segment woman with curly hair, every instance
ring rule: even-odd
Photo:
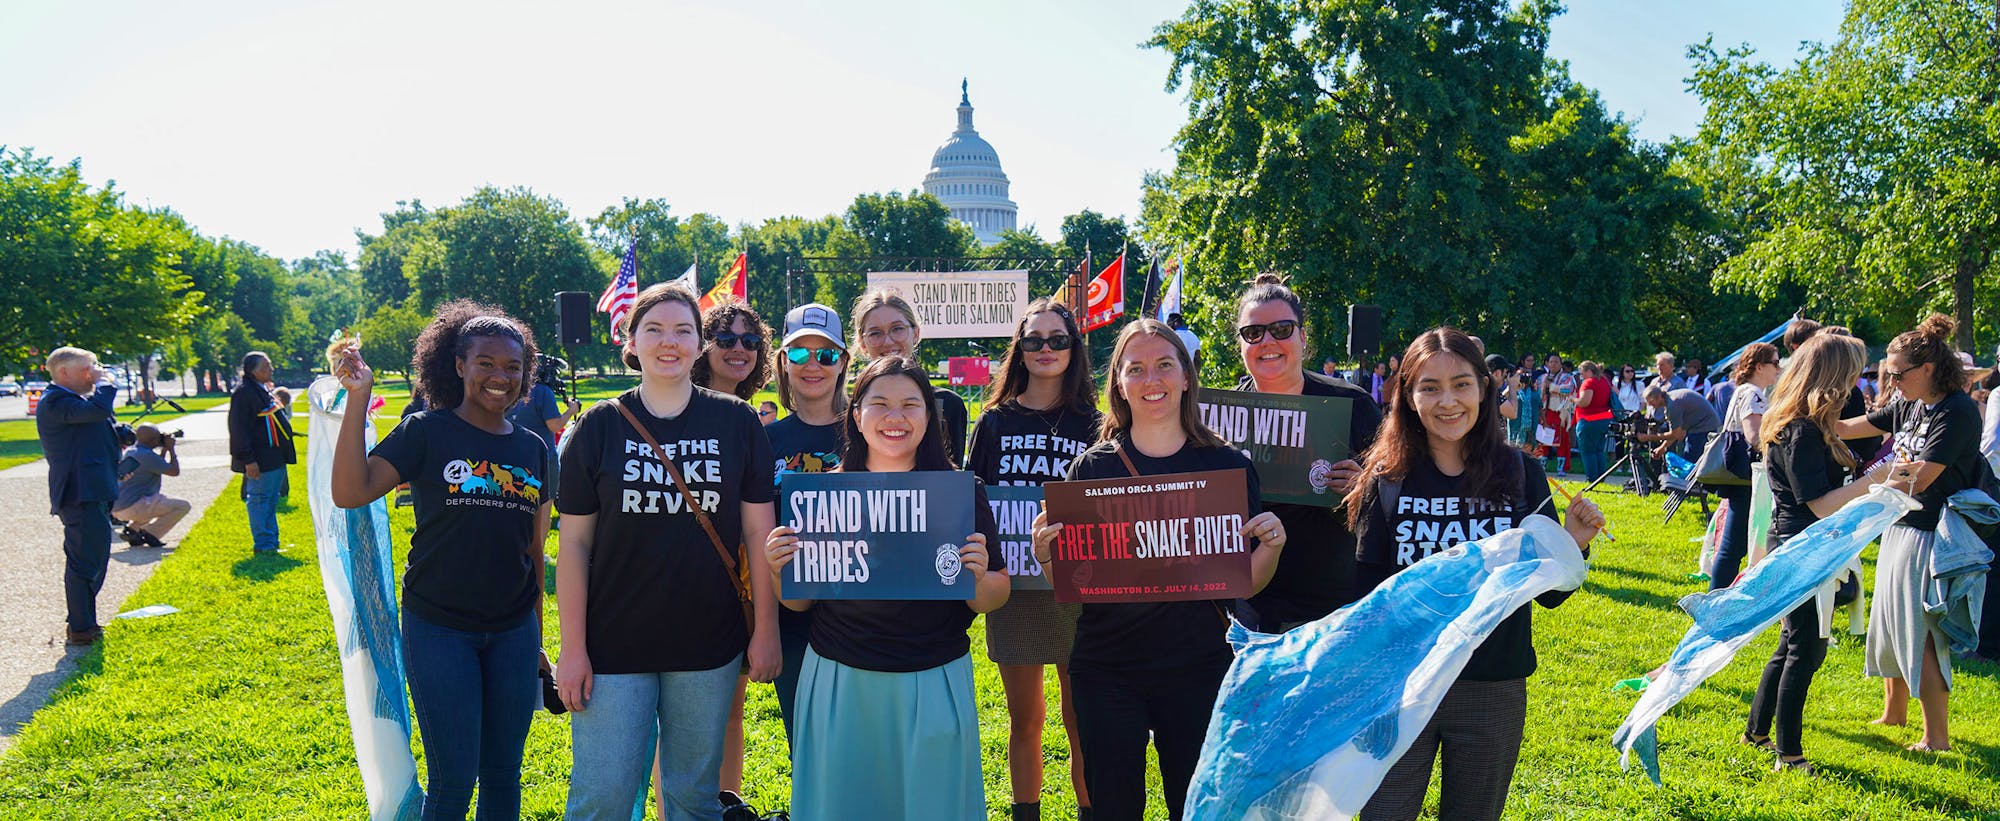
[[[771,330],[758,313],[747,304],[731,299],[718,303],[702,313],[703,335],[707,341],[703,353],[692,365],[691,378],[695,385],[748,401],[771,380],[772,364],[769,349]]]
[[[423,818],[465,818],[477,785],[480,818],[510,818],[519,815],[522,752],[538,696],[536,669],[540,662],[543,547],[550,519],[545,482],[552,456],[541,438],[508,420],[508,413],[531,383],[536,347],[530,330],[498,309],[464,300],[444,304],[417,341],[410,369],[432,409],[409,415],[370,453],[364,440],[364,413],[343,415],[332,467],[332,501],[342,508],[364,507],[407,480],[414,496],[416,521],[403,584],[402,617],[404,660],[428,770]],[[350,409],[368,408],[375,380],[357,345],[350,343],[331,352]]]

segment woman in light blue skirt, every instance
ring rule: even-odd
[[[986,818],[975,700],[967,632],[975,615],[996,609],[1007,601],[1010,585],[1003,569],[988,570],[988,545],[998,532],[982,486],[975,498],[976,532],[966,535],[959,553],[961,572],[971,577],[976,595],[970,601],[922,601],[784,600],[785,607],[815,613],[796,694],[791,816],[802,821],[911,818],[973,821]],[[925,371],[915,360],[892,355],[875,360],[861,372],[846,421],[840,472],[891,472],[953,469],[932,414],[936,404]],[[775,576],[792,560],[800,542],[792,528],[778,527],[767,542],[767,558]]]

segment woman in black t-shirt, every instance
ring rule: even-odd
[[[855,332],[854,342],[848,351],[863,360],[895,355],[912,358],[920,362],[917,352],[921,337],[921,328],[913,309],[901,296],[885,289],[866,292],[857,299],[851,311]],[[968,412],[964,400],[951,390],[936,390],[937,410],[935,421],[944,435],[944,447],[952,465],[956,467],[964,464],[968,420]]]
[[[1775,502],[1766,547],[1773,550],[1807,527],[1869,491],[1870,477],[1849,481],[1860,469],[1859,458],[1832,433],[1865,363],[1865,349],[1854,337],[1821,334],[1800,345],[1772,391],[1759,438]],[[1742,742],[1777,751],[1779,766],[1811,771],[1802,750],[1803,708],[1810,684],[1826,655],[1831,598],[1824,613],[1816,596],[1784,616],[1780,643],[1765,667],[1751,707]],[[1874,479],[1888,475],[1886,465]]]
[[[1088,792],[1098,821],[1137,821],[1146,809],[1146,749],[1149,733],[1157,754],[1169,818],[1179,820],[1213,707],[1233,655],[1226,638],[1226,601],[1188,601],[1083,605],[1071,658],[1071,675]],[[1191,359],[1177,334],[1164,323],[1143,318],[1127,324],[1115,343],[1100,442],[1072,464],[1067,479],[1082,480],[1217,470],[1241,470],[1245,473],[1246,508],[1254,514],[1240,531],[1254,546],[1250,558],[1253,594],[1270,582],[1287,539],[1284,524],[1275,514],[1260,511],[1258,480],[1251,462],[1199,421]],[[1034,520],[1036,559],[1046,566],[1062,523],[1049,521],[1046,511]]]
[[[1556,515],[1548,506],[1551,491],[1539,463],[1505,444],[1492,378],[1471,338],[1454,328],[1436,328],[1422,334],[1406,349],[1381,431],[1364,458],[1363,478],[1345,500],[1358,542],[1357,569],[1363,591],[1371,591],[1396,573],[1433,554],[1516,527],[1527,515]],[[1439,816],[1450,819],[1499,819],[1524,734],[1527,678],[1536,668],[1529,606],[1523,604],[1477,647],[1422,732],[1388,773],[1360,817],[1371,819],[1414,819],[1423,805],[1435,759],[1444,759]],[[1592,502],[1580,498],[1570,505],[1566,527],[1586,557],[1604,518]],[[1549,591],[1536,598],[1543,607],[1556,607],[1574,591]]]
[[[1330,466],[1327,505],[1270,504],[1269,509],[1283,521],[1292,539],[1269,586],[1256,596],[1237,602],[1236,614],[1248,627],[1275,634],[1318,619],[1360,598],[1355,577],[1355,540],[1338,506],[1361,470],[1357,460],[1348,457]],[[1261,274],[1238,300],[1237,335],[1245,374],[1236,389],[1279,394],[1339,397],[1351,399],[1347,445],[1356,457],[1373,443],[1382,416],[1371,396],[1353,384],[1304,370],[1306,337],[1300,300],[1276,273]]]
[[[1065,477],[1074,459],[1095,442],[1101,424],[1088,354],[1072,313],[1059,302],[1043,298],[1030,304],[1019,322],[973,436],[967,467],[988,485],[1038,486]],[[1090,808],[1078,746],[1068,664],[1080,605],[1058,603],[1045,582],[1031,589],[1015,589],[1006,605],[987,615],[988,656],[999,668],[1009,716],[1008,758],[1015,819],[1037,818],[1043,779],[1042,737],[1046,711],[1044,687],[1045,665],[1056,665],[1063,723],[1071,744],[1070,773],[1080,809]],[[1014,580],[1047,578],[1038,572]]]
[[[781,667],[775,596],[767,574],[749,573],[750,625],[737,586],[737,545],[761,543],[774,525],[773,458],[756,413],[741,399],[695,386],[690,374],[704,341],[693,295],[681,285],[659,284],[641,292],[625,322],[624,363],[641,373],[638,387],[586,410],[569,433],[558,505],[564,517],[557,585],[563,644],[557,679],[559,693],[571,710],[572,764],[566,815],[595,818],[627,815],[645,787],[647,765],[658,756],[662,792],[675,817],[711,817],[719,811],[716,799],[727,723],[739,670],[747,659],[751,679],[768,683]]]
[[[770,329],[758,313],[745,303],[727,299],[702,313],[704,344],[703,353],[692,366],[691,377],[695,385],[749,401],[770,382],[772,365],[766,344],[771,336]]]
[[[367,506],[407,480],[414,495],[416,520],[403,587],[403,657],[428,769],[423,817],[465,818],[477,784],[480,817],[516,817],[520,811],[520,768],[525,740],[538,699],[537,664],[547,664],[540,654],[543,547],[550,518],[545,485],[551,458],[543,440],[507,420],[508,412],[531,384],[535,348],[530,331],[495,308],[459,300],[443,305],[417,340],[410,371],[434,409],[407,416],[370,454],[364,441],[365,415],[373,391],[373,373],[353,342],[332,350],[336,375],[348,393],[331,472],[332,500],[343,509]]]
[[[975,596],[967,601],[784,600],[786,608],[814,611],[810,642],[798,685],[791,813],[802,819],[897,818],[981,819],[986,818],[976,706],[967,630],[976,614],[995,610],[1007,601],[1010,582],[1002,569],[989,569],[988,547],[997,531],[983,488],[975,487],[975,530],[958,550],[962,568],[974,579]],[[933,390],[920,363],[906,357],[888,356],[862,369],[844,429],[846,446],[840,472],[894,472],[952,470],[931,417]],[[800,540],[791,527],[777,527],[765,544],[770,585],[794,558]]]
[[[1885,677],[1885,709],[1877,724],[1900,726],[1907,723],[1907,702],[1913,690],[1920,697],[1925,726],[1922,740],[1908,747],[1914,751],[1940,752],[1949,749],[1948,708],[1951,679],[1949,640],[1939,624],[1941,616],[1926,611],[1923,601],[1938,524],[1946,498],[1975,484],[1978,475],[1980,411],[1964,391],[1967,375],[1950,341],[1956,324],[1948,317],[1934,313],[1914,330],[1898,335],[1887,348],[1884,390],[1899,388],[1901,397],[1865,417],[1841,420],[1837,432],[1845,440],[1894,432],[1895,463],[1890,479],[1908,480],[1923,508],[1905,516],[1884,535],[1878,555],[1864,669],[1867,675]]]

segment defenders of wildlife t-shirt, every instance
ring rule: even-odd
[[[1363,592],[1372,591],[1391,576],[1430,555],[1516,527],[1526,516],[1537,512],[1560,521],[1554,505],[1544,506],[1551,493],[1540,463],[1510,449],[1505,454],[1518,465],[1503,465],[1494,479],[1510,490],[1501,500],[1468,496],[1464,476],[1444,476],[1428,458],[1412,464],[1393,501],[1378,487],[1373,503],[1357,529],[1358,571]],[[1458,678],[1471,681],[1499,681],[1527,677],[1536,669],[1530,606],[1524,605],[1502,622],[1474,652]],[[1556,607],[1575,591],[1548,591],[1535,599],[1545,607]]]
[[[1952,393],[1929,407],[1910,399],[1898,399],[1868,415],[1868,422],[1878,429],[1894,432],[1894,445],[1898,457],[1943,465],[1944,469],[1926,489],[1913,495],[1925,506],[1920,510],[1909,513],[1898,523],[1919,530],[1936,530],[1946,498],[1973,485],[1978,480],[1979,444],[1981,419],[1979,407],[1966,393]]]
[[[672,419],[653,417],[633,390],[584,411],[570,431],[561,478],[558,508],[564,515],[595,515],[586,616],[587,651],[594,671],[609,674],[712,670],[725,664],[747,648],[748,632],[733,584],[712,541],[657,457],[611,402],[623,403],[667,452],[729,551],[744,543],[740,503],[769,503],[775,499],[771,446],[753,409],[739,398],[696,387],[685,409]],[[761,546],[767,534],[754,534],[748,541]]]
[[[987,484],[999,486],[1036,486],[1065,478],[1072,462],[1096,441],[1101,417],[1094,409],[1086,414],[1064,407],[1046,411],[1031,410],[1011,401],[985,412],[975,425],[967,468]]]
[[[404,582],[404,605],[424,619],[451,629],[489,633],[512,627],[537,601],[534,533],[537,514],[544,502],[549,452],[543,441],[517,424],[505,436],[484,431],[447,409],[421,412],[406,417],[371,453],[386,460],[412,488],[416,519]]]

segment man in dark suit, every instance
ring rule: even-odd
[[[120,454],[114,426],[116,386],[102,381],[105,373],[93,353],[73,347],[60,347],[45,360],[52,379],[36,414],[39,438],[47,461],[52,513],[63,521],[66,563],[64,577],[67,612],[67,644],[77,647],[92,644],[103,634],[96,615],[96,597],[106,578],[112,533],[108,510],[118,491],[114,468]]]
[[[242,361],[242,379],[232,395],[227,417],[232,470],[243,474],[242,496],[246,504],[255,554],[276,553],[279,549],[276,509],[282,490],[288,465],[296,460],[290,439],[289,420],[281,417],[283,410],[266,384],[272,379],[273,368],[268,355],[253,350]]]

